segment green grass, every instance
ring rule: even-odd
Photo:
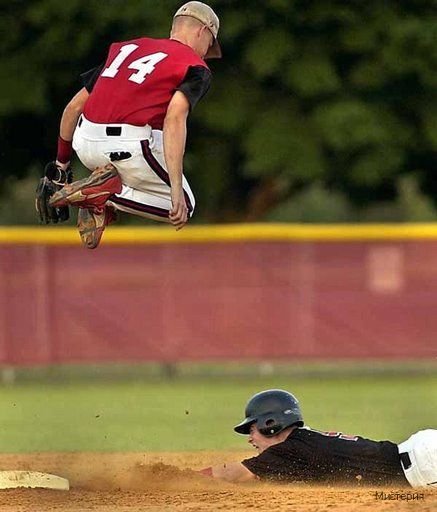
[[[437,427],[437,374],[401,376],[388,374],[353,377],[326,376],[322,377],[287,376],[269,377],[184,378],[162,381],[156,379],[127,381],[78,380],[69,383],[32,380],[0,388],[0,413],[1,421],[0,452],[67,451],[175,451],[209,449],[220,450],[246,449],[246,438],[233,433],[232,426],[242,418],[246,401],[255,392],[276,386],[294,392],[299,398],[307,424],[320,430],[336,430],[400,442],[419,429]]]

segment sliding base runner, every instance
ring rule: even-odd
[[[12,470],[8,471],[0,471],[0,489],[25,488],[41,488],[59,490],[69,490],[69,481],[66,479],[52,474],[32,471],[25,471]]]

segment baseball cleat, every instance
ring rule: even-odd
[[[114,209],[105,205],[102,209],[90,208],[84,208],[80,207],[78,213],[77,225],[83,245],[89,249],[95,249],[99,244],[106,226],[115,221],[116,219],[116,213]]]
[[[106,202],[111,195],[120,193],[122,188],[121,178],[114,166],[108,164],[104,167],[98,168],[87,178],[66,185],[52,196],[49,201],[49,205],[56,208],[69,205],[82,207],[83,208],[91,207],[103,208]]]

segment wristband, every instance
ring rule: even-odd
[[[57,153],[57,155],[56,160],[64,164],[70,162],[72,154],[72,141],[68,141],[64,140],[60,135],[58,138]]]

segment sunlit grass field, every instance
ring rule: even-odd
[[[152,451],[237,450],[246,449],[246,438],[233,433],[232,427],[243,418],[245,402],[255,392],[270,388],[281,388],[291,391],[299,398],[306,422],[311,427],[323,430],[336,430],[378,439],[389,439],[399,443],[413,432],[425,428],[437,428],[437,373],[398,374],[379,372],[373,375],[312,375],[226,376],[194,377],[186,376],[169,379],[147,378],[61,379],[33,378],[0,387],[0,414],[1,420],[0,451],[5,452],[67,451]]]

